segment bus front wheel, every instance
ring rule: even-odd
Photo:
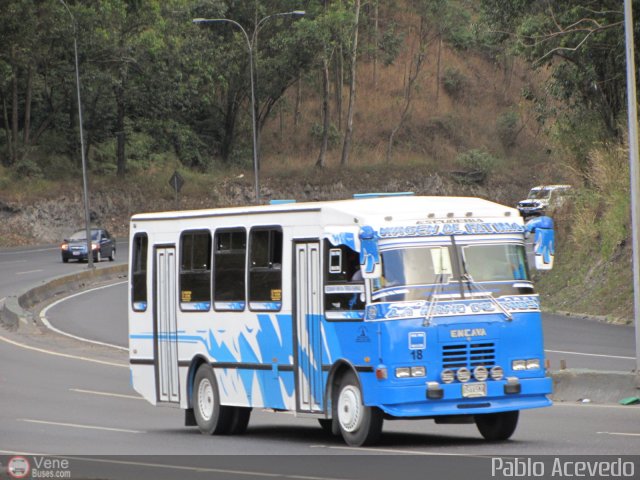
[[[378,440],[381,434],[383,422],[383,414],[378,408],[364,406],[362,393],[357,378],[353,372],[349,372],[343,378],[340,385],[337,403],[337,414],[340,431],[346,443],[351,446],[361,446],[373,444]]]
[[[512,411],[488,414],[475,415],[475,422],[479,431],[486,440],[491,441],[503,441],[509,439],[514,432],[517,426],[519,415],[519,411]]]
[[[213,370],[209,365],[204,364],[199,367],[195,375],[193,389],[194,394],[193,401],[193,407],[195,419],[198,427],[203,434],[216,435],[228,433],[232,417],[228,407],[220,406],[220,398],[218,392],[217,384]]]

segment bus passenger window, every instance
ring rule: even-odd
[[[134,235],[132,249],[133,247],[133,256],[131,268],[132,287],[131,298],[133,311],[144,312],[147,308],[147,261],[148,239],[147,235],[143,233]]]
[[[183,311],[209,311],[211,302],[211,235],[209,231],[185,231],[181,236],[180,300],[180,306]]]
[[[250,232],[249,297],[249,305],[252,310],[280,311],[282,303],[282,261],[283,235],[281,229],[271,228],[255,228]]]
[[[245,307],[245,276],[246,232],[243,228],[219,230],[215,233],[214,265],[214,306],[216,310],[244,311]]]

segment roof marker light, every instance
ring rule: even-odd
[[[386,197],[409,196],[413,196],[415,192],[374,192],[370,193],[357,193],[353,195],[353,199],[362,199],[373,198]]]

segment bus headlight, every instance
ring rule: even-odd
[[[443,383],[448,384],[452,383],[454,381],[455,377],[454,373],[451,369],[446,369],[441,371],[441,379]]]
[[[526,370],[526,361],[524,360],[513,360],[511,366],[513,371],[519,371]]]
[[[462,383],[464,383],[469,381],[471,377],[471,373],[470,372],[466,367],[462,367],[457,370],[456,375],[458,380]]]
[[[527,360],[526,361],[526,369],[529,370],[539,370],[541,365],[539,359],[529,359]]]
[[[495,366],[491,368],[490,373],[491,378],[496,381],[501,380],[504,376],[504,372],[502,367],[498,366]]]
[[[395,370],[395,374],[396,378],[420,377],[426,376],[426,368],[423,366],[414,366],[412,367],[397,367]]]
[[[489,374],[487,369],[483,366],[478,366],[473,370],[473,374],[474,378],[478,381],[483,382],[487,380]]]

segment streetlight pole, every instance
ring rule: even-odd
[[[251,42],[254,52],[253,59],[256,64],[254,67],[255,83],[258,84],[258,71],[257,64],[259,51],[258,44],[258,37],[260,30],[265,22],[271,18],[287,16],[294,17],[301,17],[307,13],[303,10],[295,10],[293,11],[271,14],[261,19],[255,24]],[[261,156],[261,149],[260,128],[256,128],[256,133],[257,143],[256,141],[257,148],[256,157],[259,171],[260,168]],[[255,106],[256,110],[255,115],[257,120],[259,116],[259,112],[257,110],[259,107],[259,96],[256,90],[256,104]]]
[[[64,0],[60,1],[71,17],[73,28],[75,71],[78,109],[79,129],[81,152],[81,156],[83,180],[83,189],[84,209],[86,237],[87,258],[88,268],[92,269],[94,268],[91,236],[88,191],[87,164],[85,154],[83,127],[82,106],[81,99],[77,39],[77,26],[75,18]]]
[[[249,55],[250,77],[251,99],[252,125],[253,155],[255,200],[256,204],[260,204],[258,152],[259,147],[258,140],[258,130],[256,112],[256,85],[254,63],[254,52],[257,35],[259,28],[267,19],[278,16],[297,16],[304,15],[305,11],[297,10],[295,11],[279,13],[270,15],[261,19],[256,25],[251,40],[244,27],[234,20],[225,18],[208,19],[202,18],[196,18],[191,21],[195,24],[216,23],[229,23],[241,30],[246,42]]]

